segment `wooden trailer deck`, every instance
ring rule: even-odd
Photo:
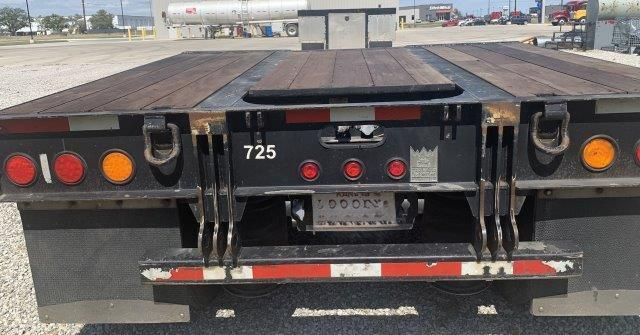
[[[597,96],[637,95],[640,91],[640,69],[577,55],[539,48],[518,43],[492,43],[383,49],[297,52],[287,51],[198,52],[181,54],[0,111],[0,117],[7,118],[109,112],[156,112],[197,108],[205,110],[233,110],[247,108],[284,108],[277,101],[279,97],[340,96],[355,94],[370,97],[375,103],[377,95],[398,93],[433,94],[418,103],[455,103],[557,97],[589,98]],[[250,98],[263,98],[258,103]],[[432,96],[439,91],[443,96]]]

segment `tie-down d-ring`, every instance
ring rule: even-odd
[[[153,128],[146,124],[143,127],[143,132],[145,144],[145,148],[144,155],[148,163],[154,166],[159,167],[167,164],[176,159],[180,155],[181,151],[181,145],[180,130],[178,126],[171,123],[167,123],[166,126],[171,131],[172,135],[172,149],[170,153],[167,157],[163,158],[158,158],[154,156],[152,145],[151,136],[152,133],[162,132],[164,130],[160,130]]]
[[[531,139],[536,149],[549,155],[556,156],[563,154],[569,148],[570,142],[569,129],[570,115],[568,112],[564,112],[562,116],[562,124],[560,128],[560,144],[554,147],[544,144],[539,136],[539,129],[540,119],[544,117],[542,112],[538,112],[533,115],[530,129]]]

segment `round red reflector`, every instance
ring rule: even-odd
[[[390,177],[394,179],[400,179],[404,177],[406,173],[406,164],[404,161],[400,160],[393,160],[388,163],[387,167],[387,171]]]
[[[85,165],[82,159],[78,156],[74,154],[70,153],[65,153],[58,155],[54,162],[54,171],[57,178],[61,183],[68,185],[76,185],[80,183],[84,179],[85,175]]]
[[[7,176],[10,181],[14,184],[18,186],[25,187],[30,185],[36,180],[37,174],[37,169],[35,164],[33,160],[26,156],[17,154],[8,158],[5,162],[4,168]]]
[[[320,169],[318,164],[314,162],[306,162],[301,165],[300,171],[302,178],[308,181],[312,181],[316,180],[319,176],[320,172]]]
[[[346,163],[345,164],[343,168],[344,173],[347,179],[354,180],[358,179],[362,176],[363,172],[363,164],[358,161],[350,161]]]

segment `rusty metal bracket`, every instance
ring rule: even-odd
[[[222,177],[226,182],[226,188],[227,194],[226,194],[228,218],[228,228],[226,242],[227,248],[224,259],[231,259],[234,266],[237,264],[237,258],[240,248],[240,244],[238,231],[235,212],[235,199],[233,183],[231,148],[230,138],[229,134],[224,134],[222,137],[223,140],[224,154],[223,164],[225,173]]]
[[[567,105],[565,101],[561,103],[547,104],[546,103],[544,112],[540,112],[533,114],[530,127],[530,135],[532,143],[536,149],[546,154],[553,156],[558,156],[566,152],[571,144],[569,131],[570,115],[567,110]],[[540,123],[545,120],[554,121],[560,121],[558,144],[555,146],[549,145],[544,143],[540,136]]]
[[[178,126],[172,123],[166,123],[164,116],[145,116],[142,129],[145,145],[144,156],[147,162],[152,165],[158,167],[168,164],[179,157],[181,153],[181,146],[182,148],[180,129]],[[165,157],[157,157],[154,153],[153,145],[151,137],[152,132],[153,133],[167,132],[165,131],[171,131],[172,149]]]
[[[205,265],[209,266],[211,258],[216,259],[218,265],[222,266],[225,253],[227,248],[226,237],[227,228],[220,215],[220,184],[216,172],[219,164],[216,157],[215,139],[217,133],[224,127],[225,119],[224,115],[216,114],[212,115],[196,114],[191,114],[190,119],[195,154],[199,164],[200,176],[200,195],[198,201],[200,227],[198,241],[198,245],[202,253]]]
[[[517,149],[518,131],[520,124],[520,105],[516,103],[499,102],[483,104],[482,131],[482,141],[479,168],[480,213],[477,224],[475,242],[477,256],[480,261],[484,252],[488,250],[493,261],[499,258],[506,252],[508,259],[518,249],[519,237],[516,219],[516,193],[516,179],[514,166],[517,159]],[[487,235],[482,236],[483,230]],[[488,203],[486,199],[493,199]]]

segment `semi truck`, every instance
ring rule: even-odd
[[[586,19],[586,8],[588,1],[581,0],[579,1],[570,1],[565,4],[561,10],[555,12],[550,15],[552,25],[556,26],[559,25],[563,25],[569,22],[575,21],[584,23],[581,19]],[[574,16],[574,12],[579,12],[580,15]]]
[[[514,304],[528,304],[535,316],[638,315],[640,307],[640,69],[518,43],[479,43],[354,50],[187,52],[0,111],[0,201],[18,203],[41,322],[66,323],[147,323],[190,322],[190,307],[203,303],[220,287],[245,296],[267,293],[278,285],[316,282],[421,281],[453,293],[473,293],[492,285]]]

